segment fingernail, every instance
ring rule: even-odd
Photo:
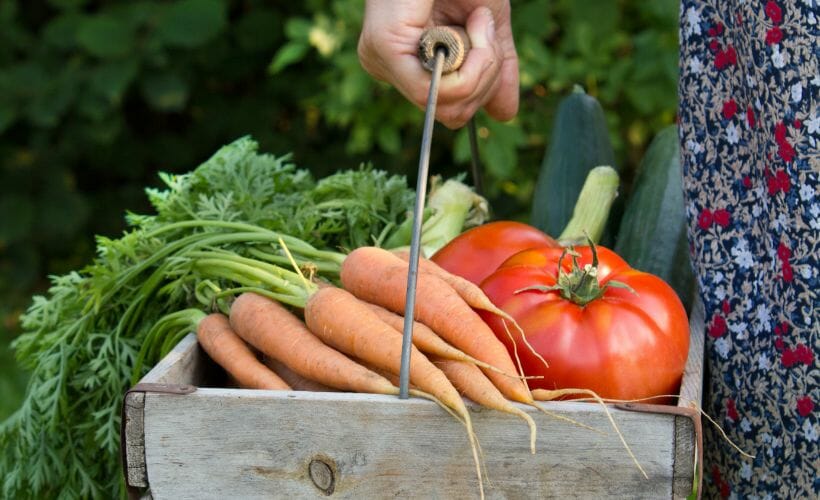
[[[494,19],[490,16],[490,20],[488,24],[487,23],[487,28],[486,37],[488,44],[492,44],[494,43],[495,35],[495,24]]]

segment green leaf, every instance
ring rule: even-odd
[[[32,201],[28,196],[11,193],[4,193],[0,200],[0,213],[7,215],[0,217],[0,246],[4,246],[21,240],[29,236],[33,226],[35,211],[35,207]]]
[[[519,34],[538,38],[542,38],[549,34],[557,26],[554,20],[550,15],[550,4],[553,0],[535,0],[513,7],[513,30],[517,37]]]
[[[290,18],[285,25],[285,32],[288,38],[292,40],[296,40],[306,42],[308,41],[310,31],[313,25],[313,23],[303,18]]]
[[[0,134],[1,134],[14,123],[17,117],[17,113],[13,105],[9,102],[3,102],[3,100],[0,100]]]
[[[488,120],[486,124],[489,134],[485,140],[479,139],[480,152],[484,158],[486,168],[492,175],[502,179],[509,179],[516,168],[518,159],[517,147],[525,143],[525,136],[519,126],[514,123],[500,123]]]
[[[89,84],[92,89],[106,99],[113,105],[119,105],[123,95],[136,76],[138,68],[138,64],[136,60],[129,60],[113,62],[99,66],[92,71],[89,78]]]
[[[379,146],[384,152],[391,154],[397,154],[401,148],[401,138],[397,127],[386,124],[378,129],[376,139]]]
[[[282,21],[279,15],[274,11],[270,10],[252,9],[236,23],[235,32],[238,44],[242,50],[255,51],[272,50],[282,37]]]
[[[291,64],[301,61],[308,50],[309,46],[302,42],[289,42],[280,48],[277,52],[269,66],[268,70],[271,75],[278,73]]]
[[[373,143],[373,130],[365,124],[357,122],[353,127],[346,148],[349,153],[356,154],[362,153],[370,149]]]
[[[453,145],[453,158],[456,163],[464,163],[470,160],[470,151],[468,131],[467,127],[457,130]]]
[[[227,11],[225,3],[221,0],[181,0],[169,6],[159,22],[157,28],[159,36],[167,45],[185,48],[194,48],[210,41],[222,32],[227,22]]]
[[[77,104],[77,108],[78,114],[84,118],[93,122],[103,122],[106,117],[108,117],[111,110],[111,104],[107,99],[97,92],[84,92],[80,94]],[[83,127],[88,123],[82,123]]]
[[[67,50],[74,49],[76,46],[78,31],[84,19],[82,15],[77,14],[73,12],[69,12],[58,16],[52,19],[45,27],[43,31],[43,39],[50,45],[58,49]]]
[[[75,100],[79,79],[78,71],[76,66],[66,65],[59,74],[48,82],[47,86],[40,92],[34,95],[25,111],[28,118],[33,124],[39,127],[54,127],[66,113]]]
[[[77,9],[84,6],[88,3],[88,0],[48,0],[49,4],[58,9],[67,10],[72,10]]]
[[[142,83],[142,88],[143,94],[150,105],[154,108],[160,111],[180,111],[185,105],[189,96],[187,83],[177,73],[163,73],[148,75]]]
[[[83,20],[77,32],[77,43],[91,55],[102,58],[118,58],[128,55],[134,44],[133,32],[125,27],[113,17],[104,14]]]
[[[68,186],[58,184],[47,189],[42,198],[38,201],[37,230],[44,237],[51,240],[73,236],[85,222],[90,212],[88,205],[78,193],[70,191]]]

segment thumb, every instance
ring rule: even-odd
[[[491,11],[486,7],[479,7],[472,12],[468,18],[465,27],[470,39],[472,47],[480,49],[493,48],[496,36],[496,32],[495,21]]]
[[[439,118],[446,123],[458,124],[466,122],[490,97],[488,93],[493,87],[498,77],[502,61],[500,48],[495,41],[495,23],[491,11],[485,7],[479,7],[472,12],[465,23],[465,27],[470,40],[471,46],[461,67],[455,72],[442,79],[439,94],[439,100],[443,106]]]

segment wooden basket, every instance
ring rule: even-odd
[[[477,498],[479,490],[474,464],[464,427],[434,403],[426,400],[362,394],[248,390],[217,387],[219,370],[200,349],[194,335],[189,335],[124,397],[122,425],[124,471],[130,495],[159,499],[210,498],[437,498],[444,499]],[[690,402],[701,403],[704,320],[700,304],[692,311],[690,351],[677,406],[632,404],[610,406],[613,417],[649,478],[644,478],[620,441],[599,404],[578,402],[550,402],[543,405],[546,410],[602,431],[597,433],[520,404],[538,423],[537,454],[529,453],[529,431],[523,419],[468,404],[486,465],[485,491],[487,498],[684,498],[696,488],[700,492],[701,418]]]

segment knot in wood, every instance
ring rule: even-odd
[[[335,476],[334,467],[326,462],[326,459],[322,458],[315,458],[310,461],[308,468],[309,470],[309,475],[315,486],[326,495],[330,495],[334,492],[336,480]]]

